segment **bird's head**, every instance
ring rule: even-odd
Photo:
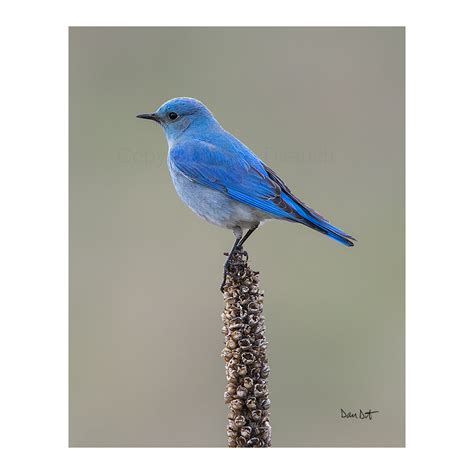
[[[142,114],[137,116],[137,118],[152,120],[159,123],[162,127],[169,142],[173,142],[180,137],[186,132],[188,134],[201,133],[214,127],[219,127],[218,123],[204,104],[197,100],[192,98],[181,97],[172,99],[166,102],[162,105],[154,112],[150,114]]]

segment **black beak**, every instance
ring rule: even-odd
[[[152,120],[158,122],[160,122],[159,121],[158,117],[154,114],[141,114],[136,116],[138,117],[136,118]]]

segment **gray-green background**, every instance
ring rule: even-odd
[[[135,119],[136,113],[151,112],[164,101],[176,96],[194,96],[208,105],[222,125],[247,144],[278,173],[303,200],[358,239],[356,247],[348,249],[303,226],[276,221],[269,222],[251,237],[247,246],[253,267],[261,271],[269,343],[273,446],[404,446],[404,28],[71,28],[70,41],[70,446],[226,446],[226,406],[222,403],[225,384],[222,350],[220,281],[225,252],[233,242],[232,233],[202,221],[178,201],[166,168],[167,144],[158,125]],[[373,420],[341,420],[340,410],[379,410]]]

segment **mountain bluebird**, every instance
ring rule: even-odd
[[[264,163],[247,147],[230,133],[224,130],[204,104],[194,98],[175,98],[165,103],[153,113],[137,115],[138,118],[153,120],[162,126],[169,145],[168,165],[175,188],[179,196],[196,214],[213,224],[233,230],[235,242],[228,256],[224,269],[224,284],[232,256],[258,227],[260,223],[268,219],[279,219],[303,224],[329,237],[346,246],[353,246],[354,238],[332,225],[322,216],[309,207],[296,197],[274,171]]]

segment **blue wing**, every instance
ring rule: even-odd
[[[355,239],[331,224],[322,216],[314,211],[293,195],[284,182],[249,149],[230,134],[225,134],[223,145],[196,140],[179,143],[171,148],[169,158],[178,169],[191,180],[200,184],[224,193],[236,200],[259,209],[280,218],[301,223],[310,227],[347,246],[352,246]]]

